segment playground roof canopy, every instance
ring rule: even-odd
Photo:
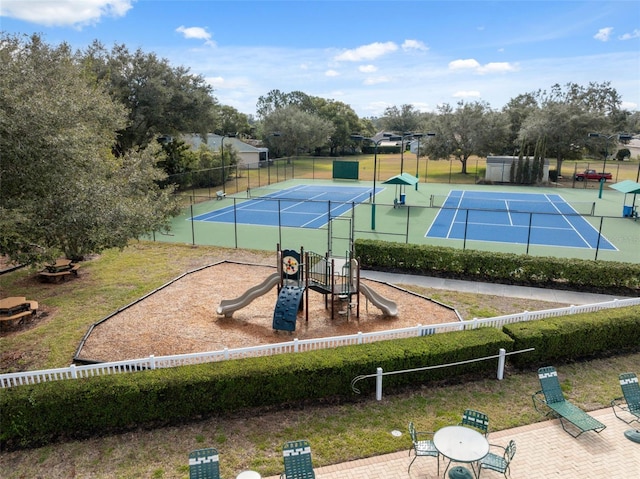
[[[625,180],[611,185],[611,188],[623,193],[628,194],[640,194],[640,183],[629,180]]]
[[[404,172],[394,176],[383,182],[383,184],[390,184],[407,186],[414,185],[418,183],[418,178],[410,174]]]

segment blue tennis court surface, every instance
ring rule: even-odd
[[[350,187],[306,185],[297,186],[272,192],[264,196],[239,202],[235,206],[229,206],[196,216],[192,220],[199,221],[230,223],[238,223],[268,226],[280,226],[307,228],[319,228],[327,224],[330,218],[338,216],[350,211],[353,205],[368,201],[372,190],[368,187]]]
[[[615,246],[598,233],[596,229],[558,194],[541,194],[465,191],[453,190],[449,194],[431,226],[425,236],[435,238],[462,239],[482,241],[582,248],[616,250]]]

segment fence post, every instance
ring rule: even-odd
[[[506,354],[506,350],[504,348],[500,348],[499,351],[498,365],[497,378],[498,380],[502,380],[504,376],[504,370]]]
[[[77,379],[77,375],[76,366],[75,364],[71,364],[69,367],[69,369],[71,376],[73,379]]]
[[[156,369],[155,355],[150,355],[149,357],[149,361],[150,367],[152,370]]]
[[[376,371],[377,372],[376,377],[376,399],[377,401],[381,401],[382,397],[382,389],[383,369],[379,366]]]

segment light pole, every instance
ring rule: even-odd
[[[376,189],[376,182],[377,160],[377,153],[379,144],[383,141],[393,137],[390,133],[384,133],[382,137],[378,141],[372,138],[368,138],[361,135],[354,134],[349,137],[354,140],[361,141],[366,140],[374,143],[374,159],[373,182],[373,187],[371,205],[371,229],[375,231],[376,225],[375,219],[376,207],[375,201]]]
[[[268,154],[267,157],[267,161],[268,181],[268,185],[272,184],[271,183],[271,178],[270,171],[271,159],[270,161]],[[268,136],[273,137],[279,137],[281,136],[281,132],[273,132],[268,135]]]
[[[598,133],[589,133],[588,136],[590,138],[603,138],[605,143],[605,150],[603,166],[602,174],[604,175],[606,172],[606,165],[608,154],[608,144],[610,139],[617,138],[619,142],[621,140],[631,140],[633,136],[626,134],[614,134],[607,136],[606,134]],[[600,189],[599,198],[603,197],[602,196],[602,191],[604,180],[604,176],[600,181]]]
[[[404,149],[405,151],[404,143],[405,139],[416,137],[417,137],[417,135],[423,136],[420,134],[414,134],[410,132],[405,132],[400,135],[401,145],[401,169],[400,173],[402,174],[404,170],[403,164],[404,162]]]
[[[221,156],[222,176],[222,187],[223,193],[227,193],[225,187],[226,183],[224,161],[224,141],[226,137],[225,135],[222,135],[221,140]]]
[[[417,139],[417,145],[416,168],[416,179],[420,178],[419,177],[419,169],[420,147],[420,139],[425,136],[430,137],[435,136],[435,133],[430,132],[425,134],[419,133],[414,134],[413,137]],[[415,190],[418,191],[418,181],[415,185]],[[427,170],[425,167],[425,183],[427,179],[426,174]],[[427,165],[428,168],[428,162]]]

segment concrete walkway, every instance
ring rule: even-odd
[[[611,409],[607,408],[589,413],[608,427],[600,433],[586,432],[575,439],[564,431],[558,420],[549,420],[526,426],[490,433],[489,443],[505,446],[513,439],[516,444],[516,452],[510,468],[511,479],[547,479],[552,478],[575,479],[619,479],[640,477],[640,445],[625,438],[624,432],[629,429],[638,429],[640,425],[629,426],[615,417]],[[413,456],[409,457],[408,450],[324,467],[315,469],[317,479],[415,479],[438,478],[436,458],[422,457],[415,460],[409,476],[407,469]],[[504,475],[491,471],[483,471],[481,477],[487,479],[500,479]],[[444,474],[443,460],[441,459],[440,478]],[[277,475],[265,479],[277,479]]]
[[[553,302],[564,303],[571,305],[591,304],[625,298],[621,296],[558,290],[491,283],[487,283],[405,274],[388,273],[379,271],[361,270],[361,277],[368,279],[394,284],[410,284],[428,288],[440,289],[480,294],[531,299]]]

